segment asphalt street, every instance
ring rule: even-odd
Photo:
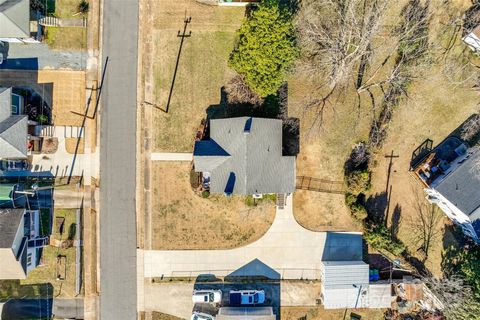
[[[100,319],[132,320],[137,318],[137,298],[136,241],[135,190],[136,161],[136,117],[138,10],[138,0],[104,0],[102,65],[105,70],[105,77],[101,92],[100,181]]]

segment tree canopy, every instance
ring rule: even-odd
[[[297,51],[295,46],[294,31],[291,15],[287,9],[279,6],[278,1],[270,0],[266,0],[261,3],[258,6],[244,22],[238,32],[238,41],[230,57],[229,66],[236,70],[244,79],[245,82],[251,89],[262,97],[275,94],[285,80],[286,74],[289,68],[297,56]]]

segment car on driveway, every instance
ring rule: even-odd
[[[215,319],[212,315],[204,313],[198,312],[193,312],[191,319],[192,320],[213,320]]]
[[[239,290],[237,291],[233,290],[231,291],[230,292],[230,304],[235,305],[252,305],[261,304],[265,302],[265,294],[264,290]]]
[[[219,303],[221,302],[222,294],[221,290],[194,290],[192,295],[192,299],[193,303]]]

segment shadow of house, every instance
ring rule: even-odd
[[[327,232],[326,237],[325,244],[321,260],[324,261],[347,261],[362,260],[363,245],[362,234],[348,233]]]

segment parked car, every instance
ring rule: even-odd
[[[265,302],[265,294],[264,290],[242,290],[236,291],[232,290],[231,292],[230,290],[230,304],[235,305],[248,305],[261,304]]]
[[[219,290],[194,290],[192,295],[192,299],[193,303],[220,303],[221,301],[222,296],[222,292]]]
[[[198,312],[193,312],[191,319],[192,320],[213,320],[215,319],[214,316],[213,316],[209,314]]]
[[[29,170],[30,166],[30,163],[26,160],[0,160],[0,170],[5,171],[24,171]]]

